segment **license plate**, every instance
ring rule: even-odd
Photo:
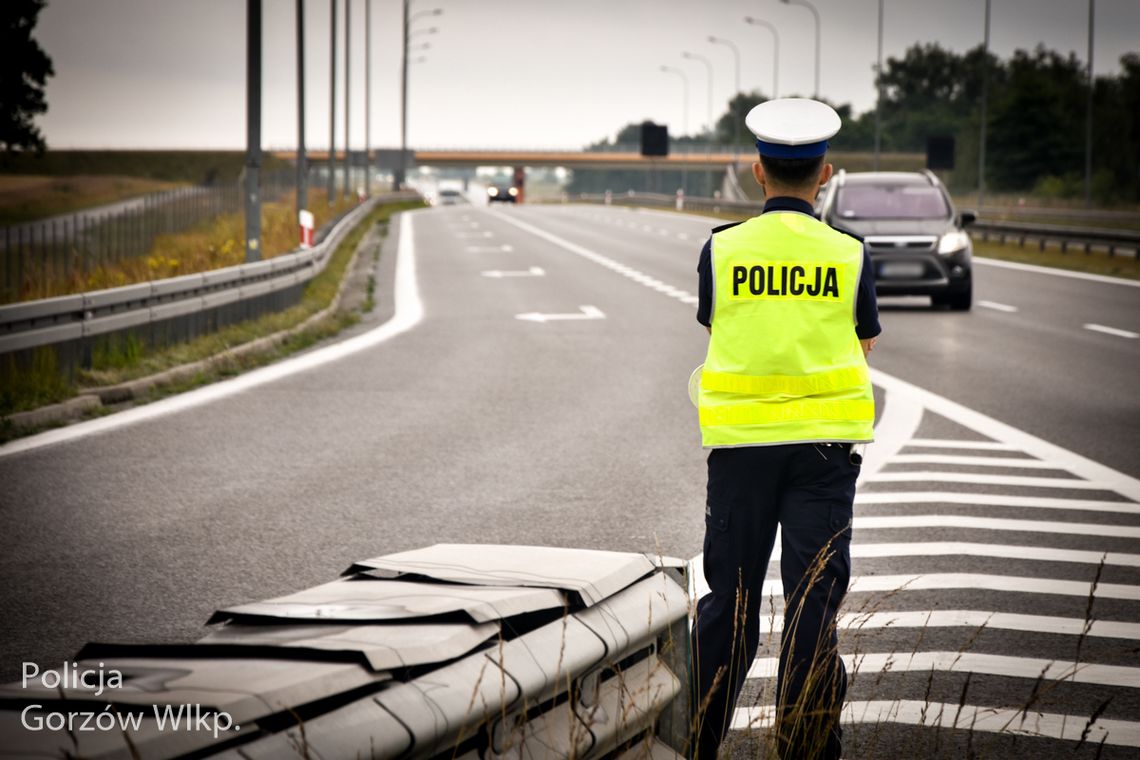
[[[921,278],[925,270],[925,266],[919,262],[888,262],[881,265],[879,276],[886,279],[917,279]]]

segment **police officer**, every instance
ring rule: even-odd
[[[841,120],[832,108],[814,100],[793,98],[768,101],[750,110],[745,123],[756,136],[760,159],[752,169],[767,198],[762,214],[744,222],[716,228],[700,254],[698,321],[709,328],[710,340],[697,394],[702,442],[709,449],[703,569],[711,592],[699,600],[693,629],[696,737],[692,754],[700,760],[712,760],[733,719],[735,704],[759,643],[763,583],[779,525],[781,540],[780,565],[785,607],[777,687],[777,750],[783,758],[839,758],[841,748],[839,718],[846,688],[846,674],[837,653],[836,616],[850,579],[850,527],[861,444],[871,441],[874,405],[865,357],[880,332],[872,271],[861,241],[818,220],[813,214],[814,196],[833,173],[824,160],[829,138],[838,132]]]

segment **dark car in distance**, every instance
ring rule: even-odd
[[[976,220],[976,213],[968,211],[957,212],[942,183],[932,172],[870,172],[850,173],[840,170],[824,189],[819,205],[820,218],[828,224],[862,237],[874,268],[877,293],[881,295],[930,295],[933,306],[946,306],[953,310],[970,310],[972,301],[972,243],[964,228]]]
[[[491,186],[487,188],[488,200],[489,203],[498,202],[517,203],[518,188],[513,186]]]

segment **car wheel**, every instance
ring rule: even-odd
[[[932,296],[932,305],[935,307],[945,306],[954,311],[970,311],[972,304],[972,287],[962,292],[952,293],[941,295],[936,295]]]

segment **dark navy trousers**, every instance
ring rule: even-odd
[[[846,689],[846,673],[837,653],[836,616],[850,579],[851,522],[858,466],[852,463],[847,444],[787,444],[715,449],[708,456],[708,488],[703,565],[710,592],[699,600],[693,630],[696,739],[690,755],[700,760],[713,760],[732,721],[735,704],[758,648],[761,626],[762,589],[778,525],[781,529],[781,572],[785,606],[777,688],[778,754],[786,758],[838,758],[841,747],[839,716]]]

